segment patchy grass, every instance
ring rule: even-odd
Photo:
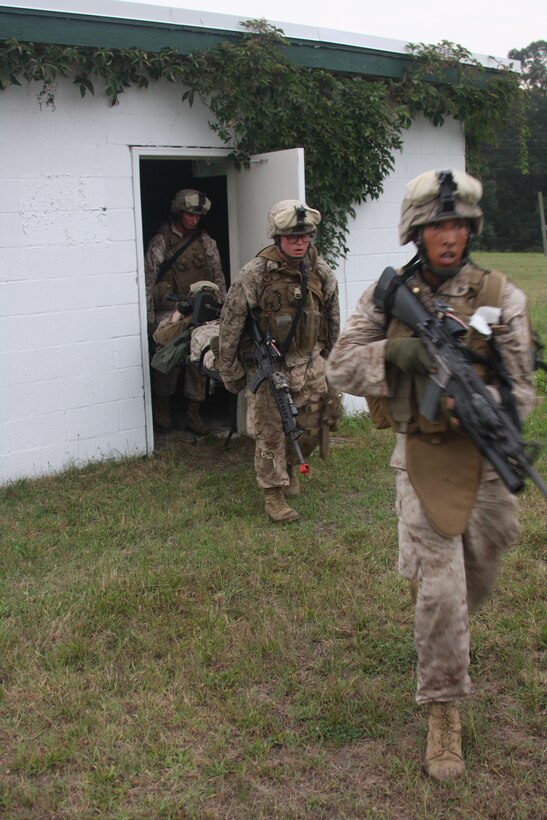
[[[536,488],[528,487],[521,498],[521,537],[503,562],[499,585],[489,604],[472,619],[472,671],[476,693],[463,708],[466,778],[445,787],[428,782],[420,771],[427,719],[414,702],[413,612],[406,586],[396,573],[397,541],[393,479],[388,466],[392,434],[373,430],[364,416],[345,419],[326,463],[312,457],[313,474],[295,503],[303,519],[287,527],[271,525],[264,515],[252,468],[252,442],[242,437],[226,447],[213,437],[194,445],[181,442],[149,459],[97,464],[43,480],[18,482],[1,490],[2,548],[0,555],[0,814],[12,818],[354,817],[365,818],[538,818],[546,815],[543,762],[545,670],[545,505]],[[522,255],[503,255],[502,261],[486,261],[525,281],[540,322],[545,321],[545,267],[521,272]],[[539,406],[528,426],[529,435],[545,441],[545,408]],[[545,474],[545,450],[537,467]]]

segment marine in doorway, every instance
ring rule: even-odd
[[[234,393],[249,387],[254,373],[248,354],[254,347],[247,330],[247,316],[253,316],[261,335],[270,334],[281,354],[276,366],[287,384],[298,412],[297,423],[302,432],[299,442],[304,457],[308,457],[319,443],[324,427],[335,424],[340,405],[329,392],[325,373],[327,357],[339,333],[339,306],[337,281],[329,266],[318,254],[313,242],[321,217],[319,212],[299,200],[283,200],[273,206],[268,215],[268,235],[274,241],[242,268],[229,290],[220,318],[218,369],[227,389]],[[298,465],[293,448],[285,436],[280,414],[268,383],[264,381],[255,393],[247,388],[247,430],[255,442],[255,468],[257,483],[264,494],[266,513],[272,521],[282,523],[297,520],[300,514],[286,502],[300,493]]]
[[[148,332],[153,350],[155,346],[153,335],[160,322],[173,314],[176,304],[165,297],[174,292],[188,298],[191,286],[199,281],[211,281],[217,286],[220,300],[224,301],[226,294],[226,286],[220,257],[216,242],[201,227],[200,223],[211,207],[211,200],[204,194],[196,189],[181,189],[171,203],[171,220],[162,225],[149,244],[145,256],[145,268]],[[152,400],[154,426],[157,432],[168,433],[173,427],[171,398],[176,393],[179,379],[184,378],[183,393],[185,404],[185,422],[188,429],[198,435],[206,434],[209,429],[200,414],[200,405],[205,398],[206,377],[198,373],[197,369],[190,365],[177,368],[166,374],[151,368]]]

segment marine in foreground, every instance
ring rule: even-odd
[[[449,323],[457,347],[465,348],[470,369],[486,404],[490,401],[516,430],[535,406],[530,327],[526,296],[502,272],[478,268],[469,257],[472,238],[480,233],[484,219],[479,204],[482,193],[481,182],[461,171],[429,171],[409,182],[402,205],[399,229],[401,245],[414,241],[418,253],[400,272],[389,271],[362,294],[329,359],[327,373],[334,387],[357,396],[366,396],[375,426],[395,429],[396,445],[390,462],[396,473],[400,573],[409,581],[415,604],[415,644],[418,658],[416,702],[429,706],[429,730],[423,767],[429,776],[443,782],[465,774],[458,700],[470,694],[468,613],[482,604],[494,586],[501,554],[512,544],[518,533],[515,491],[522,487],[521,472],[508,460],[518,486],[510,487],[510,477],[501,474],[470,434],[461,396],[443,366],[423,331],[433,318]]]

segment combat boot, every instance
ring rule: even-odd
[[[291,508],[286,502],[283,493],[283,489],[279,487],[264,489],[265,505],[265,512],[273,522],[280,523],[286,523],[297,520],[299,516],[298,512]]]
[[[289,467],[289,485],[283,487],[283,492],[286,497],[294,497],[300,495],[300,482],[298,473],[297,468],[293,466],[294,467]]]
[[[204,422],[199,413],[199,403],[196,401],[186,400],[186,428],[197,435],[205,435],[210,432],[209,426]]]
[[[430,703],[429,727],[424,765],[425,772],[432,778],[439,781],[453,780],[463,776],[465,769],[462,753],[461,742],[461,725],[457,705],[453,702]]]
[[[165,433],[171,431],[173,426],[170,409],[170,397],[153,395],[152,400],[153,423],[156,432]]]

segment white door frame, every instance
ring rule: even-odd
[[[203,148],[144,146],[131,146],[133,191],[137,260],[137,275],[139,306],[139,319],[141,331],[141,353],[145,407],[145,425],[146,451],[148,455],[154,453],[154,437],[152,413],[150,369],[147,365],[149,360],[147,320],[146,292],[144,270],[144,242],[142,228],[142,208],[140,192],[141,188],[140,171],[140,163],[142,159],[172,159],[176,160],[191,159],[225,159],[231,151],[221,148]]]
[[[137,273],[145,411],[146,452],[150,455],[154,450],[154,440],[151,395],[151,384],[148,360],[147,320],[141,197],[140,163],[142,159],[211,160],[212,167],[226,161],[227,192],[229,221],[228,228],[232,276],[264,246],[270,243],[267,234],[267,213],[273,203],[286,198],[305,199],[304,148],[298,148],[252,156],[248,168],[236,169],[234,164],[227,159],[231,149],[224,148],[133,146],[131,150],[132,162],[134,209],[137,250]]]

